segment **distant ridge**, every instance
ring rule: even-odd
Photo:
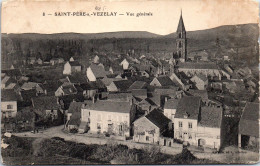
[[[53,39],[57,38],[64,39],[69,38],[88,39],[92,39],[111,38],[156,38],[161,36],[161,35],[156,34],[145,31],[120,31],[118,32],[112,32],[94,33],[59,33],[49,34],[31,33],[25,33],[17,34],[9,33],[11,34],[2,33],[2,37],[21,37],[35,39],[44,38]]]

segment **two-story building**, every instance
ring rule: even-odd
[[[197,131],[198,121],[199,116],[201,107],[201,98],[199,97],[190,96],[186,96],[182,98],[181,98],[178,104],[176,112],[174,119],[174,138],[182,141],[187,142],[192,145],[197,145],[196,135]]]
[[[87,105],[82,111],[81,115],[82,121],[91,121],[89,122],[90,132],[93,133],[107,133],[115,135],[124,136],[129,137],[132,124],[133,120],[134,122],[136,110],[135,105],[132,104],[131,100],[129,101],[121,101],[101,100],[97,100],[96,102],[91,105]]]
[[[11,90],[7,89],[9,90],[1,90],[1,108],[2,118],[11,118],[16,117],[17,111],[17,103],[18,97],[14,91],[10,89]]]

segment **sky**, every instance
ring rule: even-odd
[[[42,33],[46,34],[67,32],[86,33],[114,32],[119,31],[146,31],[162,35],[165,35],[176,31],[180,15],[182,9],[182,14],[186,30],[191,31],[207,29],[217,27],[223,25],[230,25],[252,23],[258,23],[258,17],[259,13],[258,8],[258,2],[254,0],[168,0],[152,0],[146,1],[142,0],[128,1],[89,1],[68,1],[70,0],[62,1],[51,0],[47,1],[35,1],[29,0],[23,1],[13,1],[3,2],[2,6],[1,21],[1,25],[2,33]],[[54,16],[55,12],[85,12],[89,13],[98,12],[117,12],[117,16]],[[152,13],[153,16],[135,17],[140,12]],[[126,16],[126,12],[130,12],[135,14],[135,16]],[[42,15],[44,11],[45,16]]]

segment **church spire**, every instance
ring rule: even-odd
[[[176,45],[177,55],[181,62],[185,62],[187,59],[187,43],[186,32],[182,16],[182,11],[181,9],[181,13],[178,26],[177,29],[177,34]]]
[[[181,13],[178,26],[177,28],[177,32],[185,32],[186,31],[185,28],[182,16],[182,10],[181,8]]]

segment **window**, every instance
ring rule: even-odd
[[[183,47],[182,46],[182,43],[180,41],[179,43],[179,48]]]
[[[7,105],[7,109],[13,109],[13,105]]]
[[[179,127],[182,128],[182,122],[179,122]]]
[[[12,112],[8,112],[8,117],[12,117]]]
[[[123,131],[123,126],[121,125],[119,125],[119,130],[120,132]]]
[[[146,141],[149,141],[149,136],[146,136]]]
[[[97,129],[101,129],[101,124],[97,123]]]
[[[192,123],[190,121],[188,124],[188,128],[192,128]]]
[[[183,37],[182,36],[180,32],[179,34],[179,38]]]

